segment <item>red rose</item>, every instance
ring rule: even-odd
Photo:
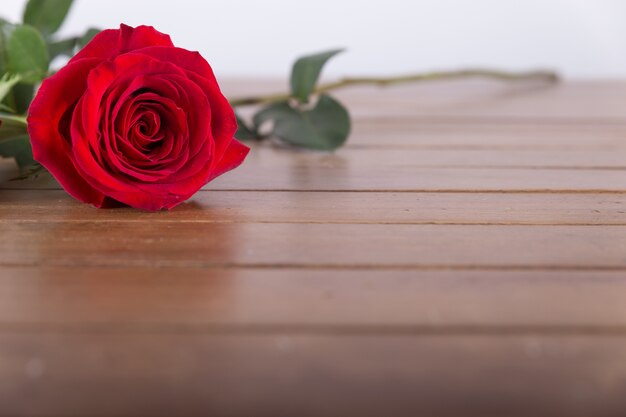
[[[175,47],[168,36],[146,26],[134,28],[122,25],[119,30],[107,30],[100,33],[61,70],[44,81],[29,109],[28,127],[35,159],[51,172],[69,194],[80,200],[99,207],[114,206],[120,202],[133,207],[148,210],[170,209],[190,197],[209,181],[241,164],[249,149],[233,138],[237,125],[233,110],[221,92],[210,66],[198,53]]]

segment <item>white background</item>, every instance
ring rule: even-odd
[[[555,68],[571,78],[626,78],[626,1],[622,0],[76,0],[62,34],[78,33],[89,26],[116,27],[122,22],[133,25],[148,24],[170,34],[177,45],[200,51],[211,63],[219,76],[285,76],[293,59],[300,54],[336,47],[346,47],[350,50],[326,69],[329,75],[392,74],[442,68],[450,69],[468,66],[487,66],[517,69],[536,67]],[[1,0],[0,14],[12,20],[20,18],[23,0]]]

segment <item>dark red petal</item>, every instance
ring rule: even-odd
[[[72,154],[69,129],[65,129],[63,118],[67,112],[71,112],[76,102],[85,91],[88,72],[100,62],[94,58],[74,61],[43,82],[29,109],[28,122],[28,129],[35,159],[47,168],[68,193],[79,200],[101,207],[105,196],[94,188],[78,173],[72,158]]]
[[[237,121],[233,110],[228,101],[223,95],[216,84],[209,82],[204,78],[192,73],[188,75],[193,81],[206,91],[210,104],[212,116],[211,130],[213,139],[215,143],[215,157],[214,162],[218,162],[224,152],[228,149],[237,129]]]
[[[236,119],[233,111],[228,101],[222,94],[212,69],[208,63],[198,52],[194,52],[179,48],[149,47],[136,52],[139,54],[145,54],[160,60],[171,62],[175,62],[178,67],[187,71],[189,78],[201,87],[205,92],[209,101],[213,118],[211,129],[213,138],[215,142],[215,154],[218,159],[229,146],[232,139],[237,129]]]
[[[149,26],[139,26],[135,28],[122,24],[119,29],[111,29],[102,31],[78,53],[70,62],[85,58],[97,58],[101,60],[110,60],[121,54],[143,48],[157,46],[172,47],[174,46],[169,36],[160,32]]]
[[[168,62],[171,62],[182,68],[196,73],[217,85],[217,81],[210,65],[202,56],[198,51],[191,51],[177,47],[165,47],[158,45],[153,45],[151,46],[147,46],[140,51],[137,51],[138,53],[145,54],[157,59]]]
[[[212,146],[209,122],[211,113],[206,95],[199,87],[186,77],[183,71],[170,63],[157,60],[145,55],[128,53],[100,65],[90,73],[86,92],[75,107],[75,115],[72,121],[72,149],[78,170],[89,182],[106,195],[116,200],[137,208],[152,210],[174,207],[188,198],[207,182]],[[115,149],[100,146],[100,136],[104,131],[102,122],[113,127],[113,121],[107,119],[116,97],[126,100],[132,98],[130,92],[152,83],[148,91],[158,92],[162,80],[171,81],[162,85],[164,92],[172,93],[172,87],[181,86],[176,91],[180,93],[178,98],[189,113],[187,117],[193,142],[200,144],[196,157],[189,161],[187,150],[179,151],[178,159],[170,164],[180,171],[168,173],[168,177],[153,183],[134,181],[127,176],[120,176],[119,171],[121,167],[118,163],[113,171],[110,164]],[[193,179],[181,181],[176,180],[178,175],[187,175]],[[154,102],[166,103],[169,99],[163,98]],[[117,88],[120,84],[124,88]],[[115,130],[111,128],[109,134]],[[177,145],[183,142],[178,140]],[[99,160],[98,153],[102,154]]]

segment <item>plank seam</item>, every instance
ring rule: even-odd
[[[149,223],[172,224],[308,224],[321,225],[325,224],[344,225],[384,225],[429,226],[502,226],[507,227],[522,226],[564,227],[568,226],[585,227],[621,227],[626,226],[626,214],[624,222],[602,223],[588,223],[576,222],[564,223],[530,222],[500,222],[496,221],[490,222],[444,221],[352,221],[330,220],[236,220],[192,219],[163,219],[151,218],[130,220],[126,219],[62,219],[58,220],[40,219],[0,219],[0,224],[43,224],[47,223],[72,224],[90,224],[123,223],[136,224]]]
[[[222,188],[218,189],[202,189],[197,192],[273,192],[288,193],[292,192],[321,193],[388,193],[443,194],[452,194],[456,193],[461,194],[475,193],[496,194],[619,194],[617,195],[626,194],[626,189],[538,189],[283,189],[279,188],[273,189],[253,189],[245,188],[237,189]],[[63,191],[61,187],[55,188],[18,188],[0,187],[0,191]]]
[[[527,335],[568,336],[612,336],[626,337],[626,325],[603,325],[577,324],[573,325],[557,324],[552,325],[516,324],[491,325],[479,324],[443,324],[431,325],[427,324],[403,325],[392,324],[378,325],[360,325],[272,324],[218,324],[138,323],[99,323],[81,324],[59,323],[0,323],[0,334],[56,333],[75,334],[123,334],[144,335],[148,334],[215,335],[233,336],[252,335],[275,335],[279,334],[351,337],[358,336],[386,336],[390,337],[405,336],[470,336],[501,337]]]
[[[183,262],[169,261],[135,261],[135,262],[111,264],[102,263],[68,262],[0,262],[0,268],[39,268],[43,267],[86,268],[97,268],[110,270],[138,268],[166,268],[189,269],[204,269],[208,268],[219,269],[253,269],[268,270],[272,269],[283,270],[349,270],[360,271],[364,270],[387,271],[407,270],[414,271],[497,271],[505,272],[516,271],[522,271],[599,272],[617,272],[626,271],[626,265],[616,265],[612,266],[600,265],[559,265],[555,264],[531,265],[517,265],[513,264],[505,265],[467,264],[450,265],[442,264],[364,264],[344,263],[340,264],[328,263],[309,264],[305,263],[256,263],[250,262],[235,263],[201,262],[187,261]]]

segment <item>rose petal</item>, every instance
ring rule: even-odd
[[[197,52],[193,52],[180,48],[168,48],[155,46],[144,48],[134,52],[138,54],[144,54],[162,60],[175,62],[178,67],[188,71],[188,76],[202,88],[204,89],[210,103],[214,121],[211,126],[213,138],[216,144],[215,149],[215,154],[219,157],[229,146],[237,129],[237,122],[233,111],[228,101],[222,94],[211,67],[205,59]]]
[[[209,181],[227,172],[236,168],[242,164],[251,149],[236,139],[233,139],[221,160],[217,163],[216,167],[212,170],[211,175],[208,181]]]
[[[92,187],[78,172],[71,157],[72,153],[69,134],[69,129],[64,131],[63,120],[66,112],[71,112],[75,103],[81,96],[85,90],[87,74],[99,61],[95,59],[76,60],[43,82],[36,97],[30,105],[28,119],[28,130],[31,140],[34,159],[46,167],[68,193],[77,199],[101,207],[105,198],[104,194]],[[54,102],[54,107],[48,104]]]
[[[96,35],[93,39],[70,60],[70,63],[85,58],[97,58],[101,60],[110,60],[121,54],[143,48],[157,46],[170,47],[174,46],[169,35],[160,32],[150,26],[139,26],[135,28],[122,24],[119,29],[113,29],[105,30]]]

